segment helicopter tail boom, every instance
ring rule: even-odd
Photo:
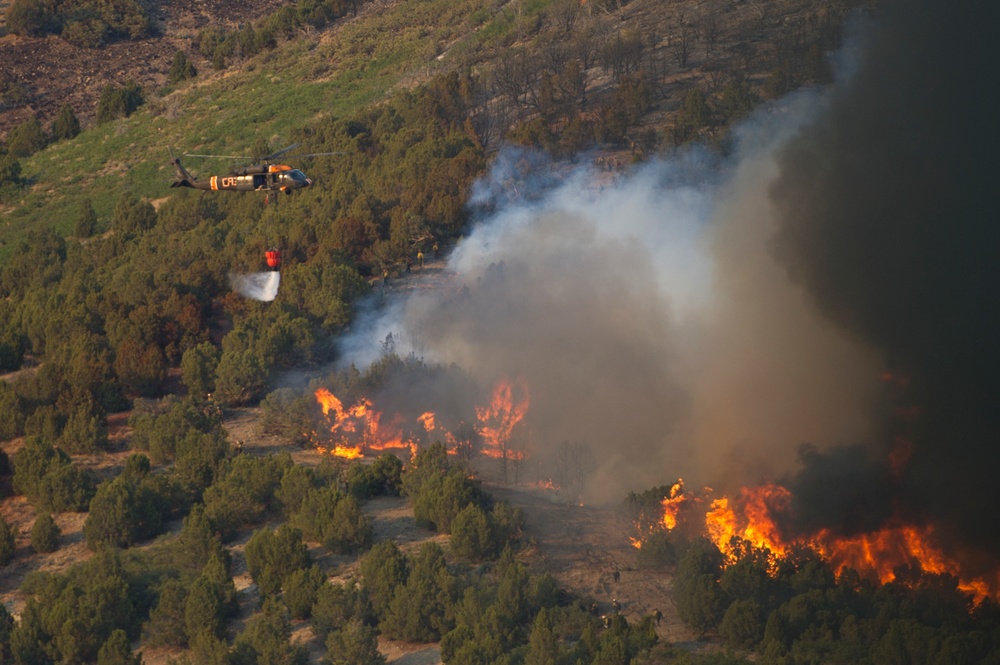
[[[175,168],[178,180],[172,183],[170,187],[186,187],[197,188],[197,179],[192,176],[181,164],[179,158],[175,158],[171,160]]]

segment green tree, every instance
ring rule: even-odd
[[[145,628],[149,644],[153,646],[174,646],[183,647],[188,645],[185,618],[188,591],[184,584],[174,579],[167,579],[160,586],[154,607],[150,610],[149,619]]]
[[[204,576],[199,576],[192,585],[187,596],[184,609],[184,617],[185,631],[190,644],[195,644],[201,635],[206,634],[219,638],[223,637],[224,603],[217,585]]]
[[[176,50],[171,66],[168,72],[168,82],[172,84],[192,78],[197,74],[196,70],[193,64],[187,58],[186,54],[181,50]]]
[[[245,554],[248,570],[258,587],[262,597],[274,596],[280,591],[286,578],[292,573],[309,565],[309,556],[300,530],[283,524],[275,531],[266,528],[255,531],[246,545]]]
[[[365,594],[354,584],[346,585],[327,583],[319,587],[316,594],[316,599],[311,611],[313,629],[320,638],[325,640],[326,636],[332,631],[340,628],[355,618],[370,623],[374,623],[373,612]]]
[[[437,543],[430,541],[421,547],[413,564],[405,584],[397,588],[381,627],[386,634],[395,639],[423,642],[437,641],[453,627],[453,606],[454,581],[446,568],[443,551]]]
[[[529,649],[525,661],[525,665],[556,665],[559,657],[559,649],[556,635],[553,631],[553,627],[547,611],[543,608],[539,612],[533,623],[529,643]]]
[[[352,496],[343,493],[333,486],[308,491],[293,519],[294,524],[299,527],[308,538],[322,542],[325,547],[338,552],[347,553],[369,546],[373,535],[372,519],[362,512],[357,500]]]
[[[27,36],[39,36],[59,30],[59,25],[55,0],[14,0],[8,8],[6,19],[6,26],[12,33]]]
[[[219,359],[219,351],[212,343],[206,341],[188,349],[184,353],[181,360],[181,379],[187,388],[190,395],[202,398],[215,390],[215,374]]]
[[[24,401],[15,389],[6,382],[0,382],[0,440],[6,441],[24,435],[25,419],[24,412],[25,408]]]
[[[87,392],[82,398],[77,399],[75,405],[70,412],[65,426],[59,438],[59,444],[66,451],[72,453],[93,453],[108,446],[108,435],[104,410]]]
[[[156,211],[150,203],[137,198],[128,192],[124,192],[119,198],[115,206],[111,222],[111,227],[115,232],[128,236],[151,229],[156,225],[157,217]]]
[[[142,653],[133,654],[128,638],[124,630],[115,629],[101,647],[97,656],[97,665],[142,665]]]
[[[80,238],[89,238],[94,235],[97,229],[98,220],[90,198],[85,198],[81,206],[81,211],[74,224],[74,235]]]
[[[70,104],[65,104],[60,107],[58,114],[52,124],[51,131],[53,140],[68,140],[77,136],[81,130],[80,122]]]
[[[360,561],[359,572],[375,612],[381,618],[388,613],[389,606],[398,589],[404,585],[409,573],[409,568],[407,558],[393,541],[382,541],[374,546]]]
[[[16,547],[14,530],[4,518],[0,515],[0,567],[5,566],[10,562],[14,555]]]
[[[319,588],[326,582],[326,577],[318,566],[313,565],[307,568],[302,568],[291,573],[286,579],[282,599],[290,614],[293,619],[307,619],[311,614],[312,608],[316,601]]]
[[[216,399],[224,404],[237,405],[247,404],[262,397],[265,392],[269,375],[268,365],[258,349],[247,349],[243,350],[224,350],[216,370]]]
[[[712,542],[705,538],[694,539],[680,560],[674,582],[673,593],[680,618],[686,623],[696,629],[705,632],[715,627],[721,618],[724,607],[724,594],[719,583],[723,560],[722,555]]]
[[[11,646],[11,639],[14,628],[14,621],[12,617],[4,604],[0,602],[0,662],[6,663],[10,663],[14,662]]]
[[[31,117],[10,130],[7,140],[8,152],[15,157],[27,157],[39,151],[45,147],[48,141],[40,122],[36,117]]]
[[[457,515],[452,523],[452,529],[450,543],[451,551],[458,556],[471,561],[479,561],[492,555],[497,551],[491,527],[486,513],[477,505],[470,503]]]
[[[224,539],[230,538],[241,525],[259,523],[271,511],[278,508],[276,493],[286,469],[292,464],[290,456],[286,454],[261,458],[248,455],[238,455],[219,465],[218,478],[204,493],[205,513]]]
[[[327,653],[327,661],[332,665],[382,665],[386,664],[386,658],[379,652],[378,647],[377,633],[374,628],[366,625],[358,619],[352,619],[338,630],[330,633],[325,642]]]
[[[45,512],[37,517],[32,528],[31,535],[31,545],[33,550],[38,553],[47,553],[55,551],[58,547],[58,539],[60,535],[60,531],[50,513]]]
[[[97,124],[103,124],[115,119],[127,117],[140,107],[145,101],[141,87],[134,81],[129,81],[122,87],[110,85],[103,89],[98,102],[96,117]]]
[[[732,649],[752,649],[763,639],[764,627],[764,622],[760,605],[755,599],[738,599],[732,602],[724,614],[719,629],[720,634],[726,642],[726,646]]]
[[[234,665],[305,665],[308,656],[303,647],[290,645],[289,640],[291,634],[290,625],[279,604],[272,600],[264,603],[263,610],[252,617],[247,623],[245,629],[237,639],[234,648],[231,661]]]
[[[67,454],[61,450],[55,448],[44,439],[36,436],[27,436],[23,447],[13,459],[15,491],[25,495],[36,508],[60,512],[65,511],[81,511],[85,509],[94,493],[94,484],[92,478],[85,472],[75,467]]]

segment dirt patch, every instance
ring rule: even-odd
[[[523,556],[533,574],[551,573],[561,587],[596,600],[599,614],[612,613],[612,601],[620,602],[622,614],[631,622],[636,621],[658,609],[664,615],[657,631],[661,639],[674,643],[692,642],[698,637],[679,620],[671,595],[672,573],[663,569],[640,569],[636,562],[636,550],[629,544],[630,526],[623,521],[614,509],[560,502],[554,492],[529,488],[490,487],[490,491],[498,498],[524,510],[526,535],[529,545]],[[618,582],[613,578],[616,569],[620,572]]]

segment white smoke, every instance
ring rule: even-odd
[[[230,274],[229,277],[232,289],[244,297],[265,302],[273,301],[277,294],[280,282],[280,274],[277,270],[247,274]]]
[[[396,302],[361,321],[342,343],[343,362],[363,367],[380,355],[386,335],[392,332],[397,353],[413,353],[431,363],[456,364],[486,387],[501,378],[524,377],[531,390],[531,444],[543,455],[565,441],[585,441],[594,448],[601,465],[590,490],[591,498],[619,499],[626,490],[669,482],[680,476],[693,483],[739,482],[741,473],[779,472],[792,467],[796,445],[807,442],[820,447],[860,441],[872,435],[871,397],[878,392],[879,359],[860,344],[830,327],[772,258],[769,248],[775,218],[767,192],[775,177],[774,150],[823,104],[816,95],[803,95],[757,115],[738,132],[735,154],[726,160],[698,147],[621,172],[591,166],[561,172],[537,154],[510,149],[499,157],[492,174],[477,185],[473,199],[486,213],[452,252],[447,268],[455,274],[446,288]]]

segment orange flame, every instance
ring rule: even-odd
[[[926,573],[951,575],[959,579],[959,588],[979,602],[988,597],[998,598],[997,584],[992,585],[982,577],[963,576],[960,565],[934,544],[935,534],[932,527],[903,524],[891,524],[872,532],[850,537],[838,537],[826,529],[791,542],[782,537],[775,518],[790,508],[791,493],[782,486],[771,483],[759,487],[742,489],[736,503],[725,497],[714,500],[705,516],[705,533],[731,563],[734,559],[733,538],[737,537],[757,548],[765,549],[776,557],[786,556],[793,545],[805,545],[817,551],[838,575],[849,567],[864,575],[871,575],[883,584],[896,580],[896,569],[901,566],[916,566]]]
[[[435,414],[429,411],[424,413],[416,419],[424,426],[425,431],[430,432],[435,430]]]
[[[331,449],[317,445],[316,450],[321,454],[330,454],[345,459],[355,459],[360,458],[363,456],[360,448],[340,445],[336,445]]]
[[[662,524],[668,530],[673,530],[677,524],[677,516],[681,506],[687,499],[687,495],[683,494],[683,479],[678,479],[679,481],[672,486],[669,495],[662,500],[663,511]]]
[[[524,379],[519,379],[514,383],[504,380],[499,381],[494,388],[490,405],[483,407],[476,407],[478,422],[478,430],[483,439],[484,446],[482,453],[490,457],[517,460],[523,459],[523,454],[508,449],[514,429],[523,418],[529,408],[529,395]]]

